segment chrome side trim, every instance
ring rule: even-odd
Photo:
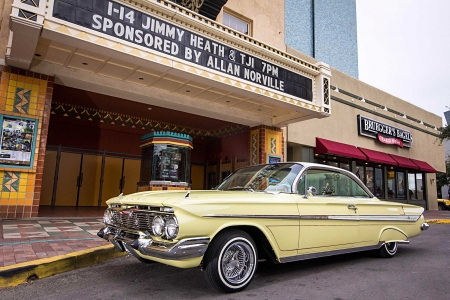
[[[429,224],[425,222],[421,224],[421,230],[428,230],[429,228]]]
[[[262,219],[285,219],[298,220],[296,219],[305,220],[337,220],[360,221],[393,221],[412,222],[416,222],[420,217],[420,215],[359,215],[355,214],[347,215],[287,215],[248,215],[226,214],[209,214],[207,215],[203,215],[203,217],[214,218],[239,218]]]
[[[381,242],[376,245],[363,247],[354,248],[338,250],[329,251],[317,253],[306,254],[289,257],[284,258],[280,258],[280,262],[282,263],[286,263],[290,262],[297,261],[312,259],[316,258],[332,256],[336,255],[352,253],[371,250],[379,249],[384,243]]]
[[[218,218],[242,218],[261,219],[292,219],[296,220],[300,219],[300,215],[245,215],[225,214],[210,214],[206,215],[203,215],[203,217]]]

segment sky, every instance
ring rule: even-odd
[[[450,0],[356,0],[358,33],[359,69],[359,79],[364,82],[431,112],[441,117],[445,126],[444,111],[449,110],[446,106],[450,107]]]

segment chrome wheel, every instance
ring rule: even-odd
[[[253,275],[255,268],[255,257],[256,255],[255,250],[249,242],[240,238],[235,238],[228,243],[222,252],[219,260],[221,273],[220,275],[228,282],[233,285],[239,285],[245,282]]]
[[[220,233],[214,238],[205,254],[203,261],[205,277],[210,285],[219,291],[226,293],[238,292],[246,288],[250,283],[256,271],[258,259],[258,255],[256,246],[251,236],[247,233],[241,230],[228,230]]]
[[[383,244],[377,251],[378,256],[384,258],[389,258],[393,257],[396,253],[398,249],[398,245],[397,242],[391,242]]]
[[[392,242],[390,243],[386,243],[384,246],[386,250],[387,253],[388,251],[388,254],[392,256],[393,255],[397,252],[397,244],[396,242]]]

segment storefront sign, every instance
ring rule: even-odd
[[[32,154],[33,152],[37,121],[35,120],[23,119],[12,117],[3,117],[1,121],[2,129],[1,135],[0,158],[0,164],[5,165],[27,166],[31,166],[32,162]]]
[[[89,1],[77,1],[55,0],[53,15],[55,17],[135,44],[168,55],[242,79],[252,82],[256,84],[306,100],[312,101],[312,80],[306,77],[285,69],[236,49],[230,47],[157,18],[114,1],[103,0]]]
[[[392,144],[397,145],[401,147],[403,147],[403,142],[400,140],[396,138],[387,138],[383,136],[380,134],[378,134],[378,140],[383,143],[386,144]]]
[[[392,144],[397,145],[401,147],[411,147],[413,140],[411,132],[372,119],[359,115],[358,116],[358,120],[359,134],[362,135],[377,139],[381,142],[385,144]]]

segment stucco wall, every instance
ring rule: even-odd
[[[285,48],[284,29],[284,0],[267,0],[251,1],[229,0],[224,7],[230,10],[252,20],[253,21],[252,32],[252,36],[256,39],[262,42],[270,45],[281,50]],[[223,9],[217,19],[218,22],[222,22],[223,14]]]

